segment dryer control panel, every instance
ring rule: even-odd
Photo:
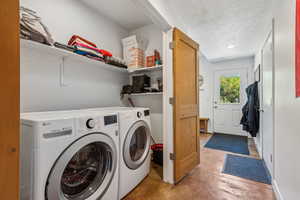
[[[149,116],[150,114],[150,110],[144,110],[144,116]]]

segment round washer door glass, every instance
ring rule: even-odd
[[[126,165],[131,169],[136,169],[141,165],[143,164],[146,159],[149,152],[150,146],[150,130],[148,125],[143,121],[138,121],[131,127],[127,134],[124,144],[123,151],[124,155],[123,155]]]
[[[71,145],[60,157],[55,164],[49,177],[46,194],[49,200],[79,200],[86,199],[94,194],[96,199],[97,198],[101,197],[105,192],[110,184],[116,170],[117,154],[115,145],[111,138],[102,134],[91,134],[80,139]]]

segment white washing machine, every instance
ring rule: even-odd
[[[75,111],[57,111],[59,112],[31,113],[27,113],[21,114],[21,122],[22,126],[21,139],[21,200],[107,200],[118,200],[119,165],[118,163],[119,157],[118,114],[113,112],[99,112]]]
[[[150,110],[146,108],[139,108],[117,107],[112,107],[108,108],[100,108],[88,109],[93,111],[102,110],[109,110],[119,112],[120,144],[120,179],[119,190],[120,198],[124,197],[132,190],[149,174],[150,170],[151,155],[150,154],[151,133]]]

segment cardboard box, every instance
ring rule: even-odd
[[[129,68],[135,68],[144,67],[145,65],[145,49],[146,49],[148,44],[147,40],[143,39],[144,38],[139,38],[135,35],[122,39],[123,49],[123,56]]]
[[[152,67],[155,66],[155,56],[147,56],[147,60],[146,58],[147,62],[146,66],[148,67]]]

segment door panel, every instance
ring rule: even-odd
[[[241,111],[238,109],[234,109],[232,110],[233,120],[233,127],[238,128],[240,128],[240,121],[242,117]]]
[[[263,154],[263,158],[265,161],[266,165],[271,173],[273,169],[272,164],[273,142],[273,36],[271,33],[262,51],[262,110],[265,112],[262,112],[262,131],[263,149],[262,147]]]
[[[233,69],[231,70],[219,70],[215,71],[214,76],[214,92],[213,119],[213,124],[214,132],[229,134],[238,135],[242,135],[246,136],[246,132],[242,131],[242,127],[240,124],[240,120],[242,116],[242,107],[245,103],[246,99],[245,89],[248,83],[247,76],[247,69]]]
[[[19,70],[20,66],[19,62],[20,58],[19,53],[19,0],[8,0],[6,1],[1,1],[0,12],[0,20],[1,34],[0,47],[1,45],[0,54],[1,65],[0,82],[0,89],[1,93],[0,108],[1,112],[0,121],[0,177],[0,189],[1,199],[18,200],[19,198],[19,129],[20,125],[19,118],[20,114],[19,105],[19,95],[20,75]]]
[[[175,102],[174,105],[174,151],[175,155],[174,170],[175,183],[179,181],[195,167],[199,164],[200,160],[198,125],[199,114],[198,77],[198,51],[199,47],[197,43],[192,40],[178,29],[174,29],[173,40],[175,45],[173,53],[173,57],[174,95]]]

